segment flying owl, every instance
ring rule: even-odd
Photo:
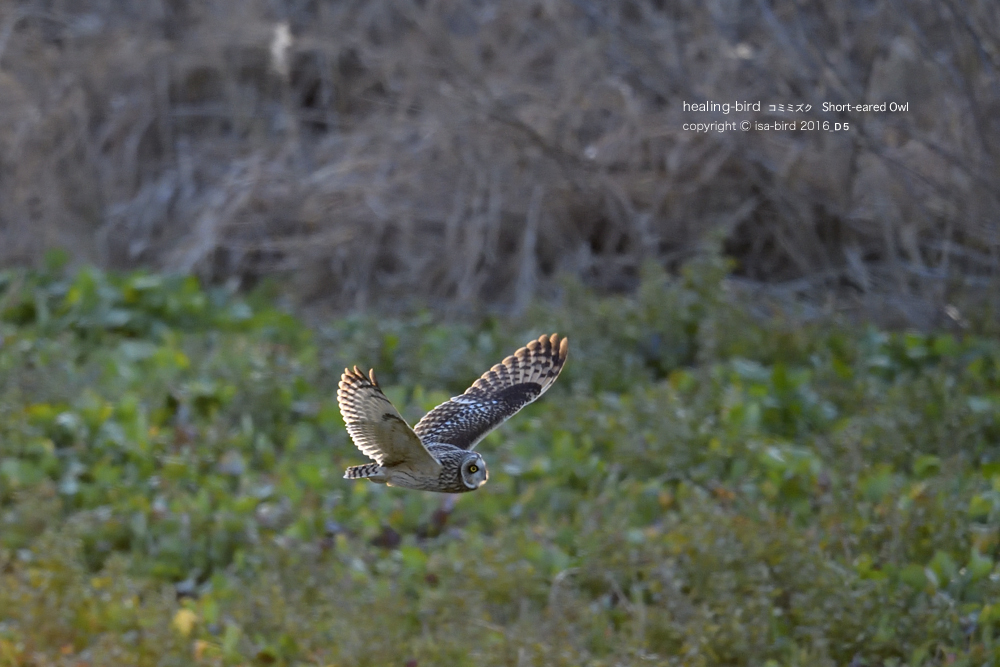
[[[367,377],[357,369],[345,369],[338,387],[338,403],[348,431],[355,445],[374,462],[347,468],[345,479],[364,479],[397,487],[446,493],[462,493],[476,490],[488,480],[488,472],[483,458],[473,450],[482,439],[525,406],[538,398],[554,383],[561,371],[568,355],[568,340],[553,334],[530,342],[485,373],[461,395],[454,397],[431,410],[411,429],[379,387],[372,370]]]

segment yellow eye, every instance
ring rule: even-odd
[[[479,469],[477,465],[474,464],[469,467],[469,471],[472,473],[476,473]]]

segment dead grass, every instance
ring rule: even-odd
[[[777,295],[818,297],[832,290],[869,311],[912,324],[939,324],[948,306],[985,296],[999,269],[1000,17],[994,2],[843,0],[839,2],[593,2],[589,0],[292,3],[237,0],[130,2],[93,0],[73,3],[16,2],[0,8],[0,263],[32,264],[53,245],[73,250],[77,259],[116,268],[142,265],[250,284],[265,275],[289,276],[294,294],[345,309],[415,297],[460,310],[482,302],[522,309],[532,296],[552,291],[556,274],[572,273],[605,290],[632,289],[644,259],[676,267],[711,229],[720,228],[741,280]],[[851,132],[744,132],[697,134],[681,130],[684,122],[792,117],[767,111],[773,103],[812,103],[807,119],[850,122]],[[681,102],[760,100],[760,114],[696,114],[682,111]],[[824,103],[908,102],[906,113],[823,113]]]

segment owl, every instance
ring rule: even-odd
[[[411,489],[447,493],[462,493],[479,489],[488,479],[487,467],[481,455],[473,450],[485,436],[546,391],[560,374],[568,355],[568,340],[553,334],[530,342],[485,373],[461,395],[454,397],[431,410],[411,429],[381,390],[372,369],[367,377],[357,369],[345,369],[338,387],[338,403],[348,431],[354,443],[373,463],[349,467],[345,472],[345,479],[367,479],[373,482]]]

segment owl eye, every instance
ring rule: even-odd
[[[477,465],[474,464],[469,467],[469,472],[474,473],[478,472],[479,468]]]

